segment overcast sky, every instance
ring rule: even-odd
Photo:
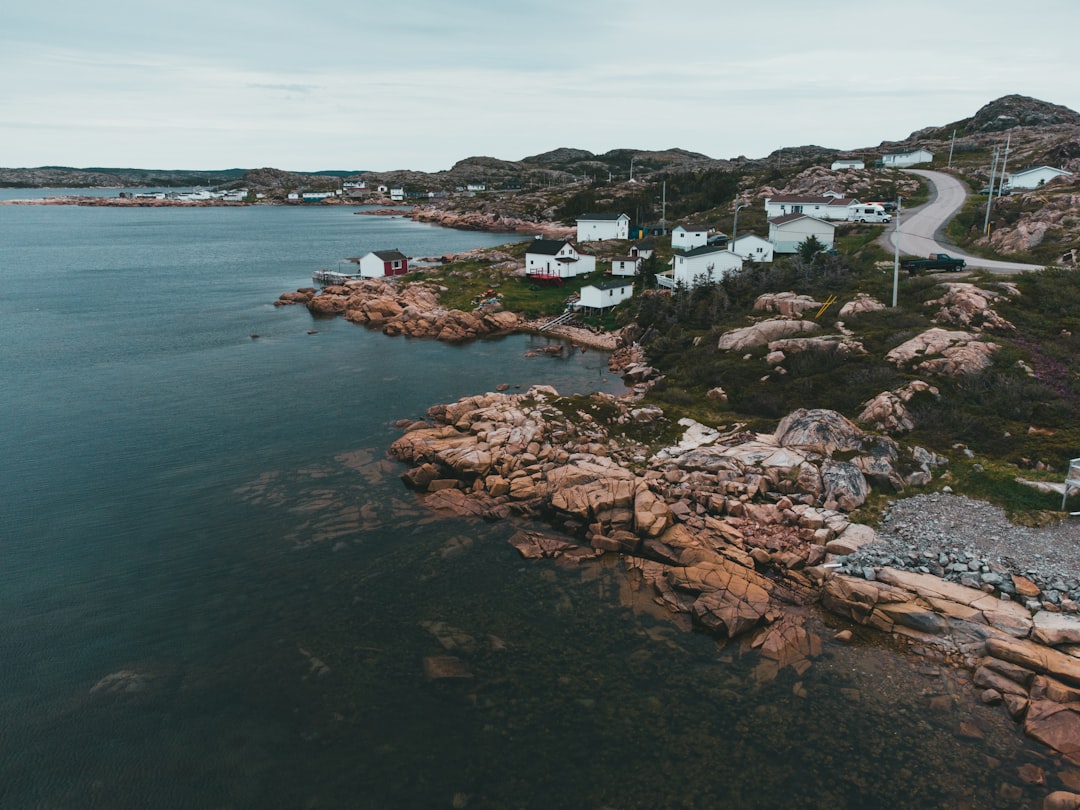
[[[184,0],[167,4],[149,0],[11,0],[0,7],[0,167],[47,165],[203,169],[272,167],[290,170],[350,169],[439,171],[468,156],[484,155],[513,160],[564,146],[591,150],[683,148],[717,158],[765,156],[779,147],[813,144],[841,149],[867,147],[969,116],[994,99],[1014,92],[1080,110],[1080,66],[1074,51],[1080,4],[1073,0],[907,0],[901,3],[787,0],[683,0],[670,4],[632,0],[304,0]]]

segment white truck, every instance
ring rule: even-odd
[[[849,207],[847,221],[865,223],[887,223],[891,222],[891,215],[887,213],[882,205],[874,203],[868,204],[856,204]]]

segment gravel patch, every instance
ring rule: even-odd
[[[892,502],[878,530],[878,540],[841,560],[841,572],[873,579],[873,568],[886,566],[934,574],[942,578],[1027,603],[1033,609],[1051,606],[1070,612],[1080,611],[1080,518],[1067,518],[1059,524],[1037,529],[1010,524],[1003,509],[985,502],[942,492],[920,495]],[[1037,599],[1017,595],[1013,574],[1032,580],[1042,592]]]

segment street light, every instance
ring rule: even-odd
[[[741,208],[748,207],[749,203],[745,203],[743,204],[736,204],[734,213],[734,217],[731,240],[729,242],[729,250],[734,252],[734,244],[737,234],[737,227],[738,213]]]

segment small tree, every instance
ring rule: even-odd
[[[812,261],[813,257],[827,248],[815,235],[812,234],[799,244],[797,249],[799,257],[806,261]]]

